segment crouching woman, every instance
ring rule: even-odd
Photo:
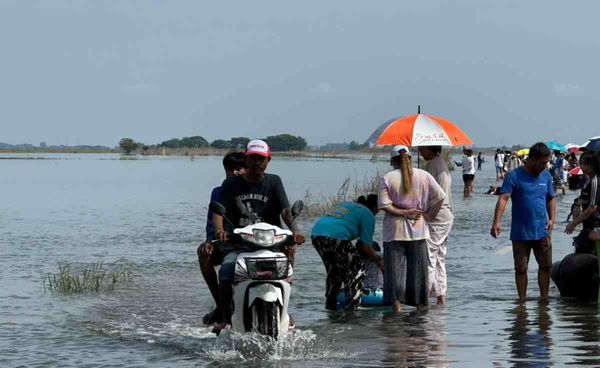
[[[357,309],[360,303],[365,275],[365,265],[361,254],[382,266],[383,262],[381,258],[372,248],[373,236],[375,225],[375,215],[378,210],[377,195],[371,194],[366,197],[361,196],[354,202],[343,202],[316,222],[311,233],[312,243],[322,259],[327,272],[326,285],[326,309],[337,309],[337,295],[343,283],[345,288],[345,305],[349,309]],[[351,242],[357,238],[356,246]]]

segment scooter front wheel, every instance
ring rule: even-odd
[[[264,335],[270,336],[277,339],[279,333],[280,315],[280,308],[278,302],[266,302],[261,299],[256,299],[252,307],[252,330]]]

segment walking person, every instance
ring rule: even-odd
[[[504,177],[504,169],[503,171],[504,165],[504,154],[501,149],[497,149],[494,157],[496,172],[496,180],[502,180]]]
[[[485,158],[483,157],[482,152],[479,152],[477,157],[477,161],[478,167],[477,165],[477,170],[482,170],[482,163],[486,162],[485,161]]]
[[[346,300],[344,305],[353,310],[357,309],[360,303],[365,275],[365,263],[361,257],[361,253],[383,268],[383,258],[372,249],[373,241],[373,235],[376,221],[374,216],[378,211],[377,195],[371,194],[366,197],[361,196],[354,202],[343,202],[315,223],[311,235],[312,243],[322,259],[327,272],[326,285],[326,308],[335,310],[337,305],[336,297],[343,283],[345,291]],[[351,242],[357,238],[356,246]]]
[[[515,278],[519,301],[525,303],[528,280],[527,273],[530,254],[532,249],[538,265],[538,283],[541,299],[546,300],[548,297],[550,274],[552,259],[551,233],[555,223],[556,205],[555,195],[552,184],[552,175],[545,169],[552,155],[546,145],[540,142],[535,144],[530,148],[529,157],[525,165],[509,172],[503,183],[494,214],[494,220],[490,233],[494,238],[498,238],[501,232],[501,218],[504,212],[508,200],[512,198],[512,218],[510,238],[512,241],[515,272]]]
[[[429,257],[429,284],[428,288],[430,295],[436,297],[438,306],[445,305],[446,301],[445,297],[447,288],[446,259],[448,244],[448,236],[453,224],[453,219],[451,195],[451,186],[452,180],[448,166],[441,156],[442,146],[423,146],[419,148],[420,155],[426,160],[426,165],[425,170],[432,175],[443,190],[446,195],[441,208],[437,215],[428,222],[430,237],[427,241],[427,245]]]
[[[391,162],[394,170],[384,175],[380,183],[379,202],[379,208],[385,212],[383,225],[384,245],[384,304],[392,304],[394,311],[400,312],[402,303],[415,306],[419,309],[425,309],[428,305],[429,291],[428,286],[429,260],[426,240],[430,237],[429,228],[425,220],[430,220],[436,217],[446,196],[443,190],[432,176],[424,170],[413,168],[408,147],[399,145],[393,148]]]
[[[475,168],[475,159],[473,156],[473,150],[464,148],[463,151],[464,155],[462,158],[460,163],[455,162],[456,165],[462,167],[464,187],[463,193],[465,198],[470,197],[473,190],[473,184],[475,176],[476,169]]]

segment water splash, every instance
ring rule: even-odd
[[[150,321],[143,317],[135,314],[128,321],[98,321],[86,323],[88,330],[98,334],[115,337],[130,341],[137,341],[169,347],[204,360],[233,363],[238,362],[277,362],[282,361],[319,360],[347,359],[358,356],[358,352],[351,352],[335,348],[328,342],[318,338],[312,330],[303,330],[297,329],[277,339],[255,333],[240,333],[229,330],[217,337],[211,332],[212,328],[204,326],[200,327],[185,323],[177,318],[164,322]]]

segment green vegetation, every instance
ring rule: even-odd
[[[105,270],[103,261],[99,261],[93,264],[84,265],[76,269],[71,264],[59,262],[58,267],[60,271],[56,274],[47,274],[42,276],[42,282],[45,291],[67,294],[89,293],[112,292],[118,284],[129,282],[132,280],[133,276],[130,265],[112,266],[113,270]]]
[[[348,149],[351,151],[356,151],[369,148],[369,144],[367,143],[359,144],[359,143],[355,141],[351,141],[348,145]]]
[[[335,194],[325,195],[315,197],[308,189],[303,200],[305,205],[303,215],[308,218],[313,218],[323,216],[326,212],[335,208],[339,203],[347,201],[353,201],[361,195],[367,195],[373,193],[378,193],[382,175],[378,172],[373,176],[369,176],[365,175],[361,180],[354,178],[354,180],[349,176],[345,178],[342,184]]]
[[[299,136],[295,136],[288,134],[279,134],[281,135],[269,136],[264,139],[269,146],[272,151],[284,152],[289,151],[301,151],[306,149],[307,143],[305,139]]]
[[[159,147],[176,148],[201,148],[209,146],[209,142],[204,138],[200,136],[193,136],[191,137],[184,137],[180,139],[175,138],[167,141],[163,141],[162,143],[158,145]]]
[[[122,151],[127,154],[131,153],[137,149],[139,145],[133,139],[129,138],[124,138],[119,141],[119,146]]]

